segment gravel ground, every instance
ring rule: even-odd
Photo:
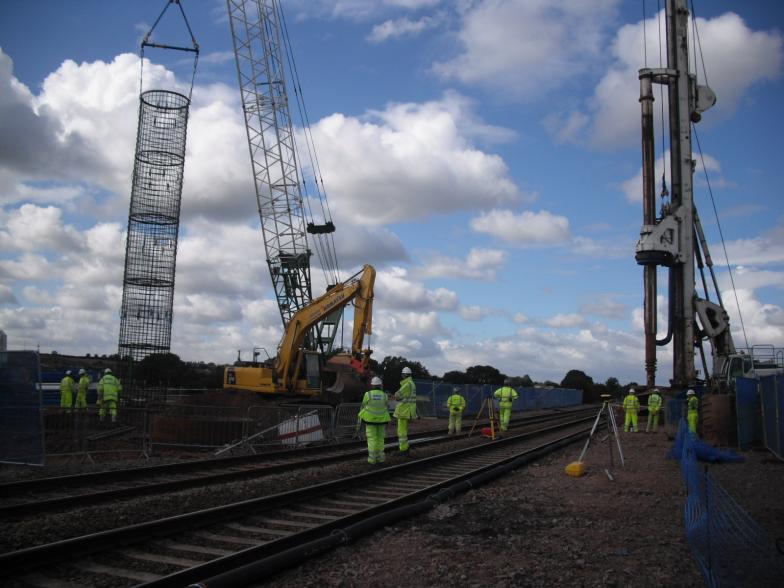
[[[352,587],[371,583],[377,586],[542,586],[565,585],[592,586],[698,586],[704,585],[686,543],[683,527],[684,491],[677,462],[664,459],[672,443],[665,434],[622,434],[626,467],[609,466],[608,440],[595,439],[587,456],[588,474],[580,478],[568,477],[562,469],[579,455],[580,443],[444,504],[417,519],[403,522],[270,579],[268,584],[281,587],[286,585]],[[246,498],[265,495],[368,470],[368,465],[361,461],[326,467],[317,472],[293,472],[264,479],[180,492],[176,494],[101,505],[86,510],[58,513],[25,522],[4,521],[0,542],[2,552],[104,529],[119,522],[130,524]],[[784,537],[784,507],[778,497],[784,480],[784,465],[765,451],[745,453],[746,463],[709,466],[716,477],[773,537]],[[443,446],[413,448],[413,457],[422,457],[446,450]],[[426,430],[444,422],[421,418],[412,430]],[[476,437],[447,444],[451,448],[483,441]],[[394,450],[388,453],[388,466],[401,461]],[[394,439],[394,422],[388,429],[388,438]],[[609,480],[604,469],[610,469],[615,480]]]
[[[677,462],[664,458],[672,443],[664,434],[626,433],[620,437],[627,466],[610,468],[614,478],[612,482],[603,470],[609,466],[608,441],[592,444],[585,461],[590,466],[587,474],[579,479],[565,475],[564,467],[579,455],[580,445],[573,446],[527,468],[515,472],[487,486],[465,494],[415,520],[399,524],[274,577],[267,585],[331,586],[345,588],[372,583],[375,587],[410,586],[478,587],[495,586],[704,586],[703,581],[686,542],[683,524],[684,490]],[[753,515],[764,515],[768,532],[784,538],[784,507],[778,497],[784,478],[784,463],[770,461],[766,453],[747,453],[747,463],[711,466],[720,480],[733,480],[727,487]]]

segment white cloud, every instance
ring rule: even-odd
[[[375,296],[378,303],[376,307],[391,310],[416,310],[421,312],[436,310],[455,310],[458,306],[458,297],[454,292],[445,288],[438,288],[434,290],[429,290],[420,283],[410,280],[406,269],[394,267],[387,270],[378,271],[375,286]]]
[[[312,128],[314,140],[319,149],[321,167],[330,190],[330,204],[335,217],[349,219],[351,224],[372,226],[401,221],[407,221],[463,210],[473,210],[521,201],[523,197],[509,176],[509,170],[501,157],[483,152],[470,144],[468,136],[497,138],[505,134],[496,128],[481,124],[467,111],[468,103],[454,94],[447,94],[442,100],[420,104],[392,104],[385,111],[373,112],[363,119],[334,114],[319,121]]]
[[[625,304],[610,296],[605,296],[594,302],[583,304],[580,308],[581,314],[586,315],[588,314],[609,319],[624,319],[630,317],[630,308]]]
[[[501,88],[514,95],[524,97],[539,96],[588,71],[601,55],[605,45],[605,31],[613,20],[618,0],[601,0],[588,3],[581,0],[485,0],[467,4],[468,9],[464,12],[458,37],[463,51],[452,60],[435,63],[432,69],[446,80],[456,79],[463,83]]]
[[[517,214],[509,210],[493,210],[471,220],[471,227],[474,231],[491,235],[509,244],[522,245],[549,245],[566,243],[570,239],[569,228],[569,222],[566,217],[554,215],[547,211],[532,212],[527,211]]]
[[[555,328],[572,328],[581,326],[585,324],[585,318],[579,314],[567,314],[559,313],[544,321],[546,325]]]
[[[717,104],[704,115],[706,121],[727,117],[735,111],[742,96],[754,85],[761,81],[777,77],[781,68],[783,38],[779,31],[753,31],[735,13],[727,13],[709,20],[698,18],[697,23],[708,76],[708,83],[717,96]],[[639,141],[639,122],[640,118],[638,70],[644,66],[643,36],[643,22],[620,27],[612,46],[612,52],[615,62],[596,86],[592,100],[593,122],[589,135],[593,144],[604,147],[633,144]],[[649,67],[658,67],[658,18],[654,17],[644,22],[647,29]],[[700,63],[699,72],[700,83],[705,84]],[[655,88],[655,98],[659,100],[659,91]]]
[[[429,16],[425,16],[416,20],[412,20],[406,17],[386,21],[373,27],[366,40],[372,43],[382,43],[391,39],[416,36],[439,25],[441,18]]]
[[[498,249],[480,248],[472,248],[465,259],[457,259],[441,255],[437,253],[426,256],[427,265],[414,270],[414,275],[423,279],[442,278],[461,278],[483,280],[495,280],[497,273],[503,266],[507,258],[507,252]]]
[[[493,312],[490,309],[474,305],[469,306],[462,306],[458,309],[458,313],[461,318],[468,321],[480,321]]]
[[[731,264],[748,265],[779,264],[784,263],[784,218],[778,220],[777,225],[756,237],[732,240],[726,243],[727,254]],[[722,250],[720,244],[710,245],[712,251],[717,252]]]

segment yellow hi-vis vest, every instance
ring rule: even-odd
[[[638,398],[634,395],[630,394],[624,398],[623,407],[625,411],[630,412],[636,413],[639,409],[640,406]]]
[[[103,401],[117,401],[119,394],[122,390],[121,382],[112,374],[105,374],[98,383],[98,391]]]
[[[511,408],[514,400],[516,400],[518,396],[517,392],[512,388],[508,386],[504,386],[494,391],[494,397],[500,401],[499,403],[501,408]]]
[[[648,399],[648,407],[649,411],[654,413],[659,411],[661,407],[662,403],[662,397],[656,393],[652,393]]]
[[[395,395],[395,399],[399,401],[395,409],[394,414],[395,418],[402,419],[417,419],[416,404],[416,388],[412,378],[407,376],[401,383],[400,388]]]
[[[453,393],[447,400],[447,405],[451,414],[459,414],[465,409],[466,403],[465,399],[458,393]]]
[[[382,424],[390,421],[391,419],[388,409],[388,395],[382,390],[373,389],[365,393],[362,402],[359,416],[365,423]]]

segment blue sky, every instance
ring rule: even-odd
[[[560,381],[569,369],[581,369],[597,380],[644,381],[642,323],[642,272],[633,259],[641,223],[640,140],[637,69],[644,66],[646,37],[648,66],[658,66],[658,20],[654,1],[510,0],[289,0],[283,4],[330,204],[338,229],[335,238],[345,277],[366,262],[378,268],[373,343],[376,358],[398,354],[423,363],[433,374],[488,363],[509,374]],[[140,72],[138,44],[164,5],[164,1],[2,1],[0,9],[0,321],[12,349],[31,348],[73,354],[116,352]],[[697,125],[736,289],[732,292],[716,219],[700,166],[696,175],[696,198],[732,323],[736,343],[784,345],[784,240],[782,76],[784,5],[775,1],[746,3],[694,0],[708,80],[719,100]],[[238,349],[275,348],[282,331],[266,268],[224,1],[182,1],[201,50],[188,133],[171,350],[187,360],[230,362]],[[187,68],[163,52],[150,51],[144,86],[187,85]],[[170,10],[157,32],[161,41],[186,43],[178,15]],[[659,353],[658,383],[666,384],[672,369],[667,348]],[[660,288],[663,309],[667,282],[662,274]]]

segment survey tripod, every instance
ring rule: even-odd
[[[580,455],[577,461],[581,462],[597,429],[602,416],[606,415],[607,428],[608,434],[606,438],[614,437],[617,447],[621,465],[624,466],[624,460],[618,432],[618,428],[610,402],[611,396],[608,394],[601,395],[602,405],[593,424],[591,431]],[[610,465],[613,465],[613,456],[612,443],[608,445],[610,452]]]
[[[482,434],[494,440],[500,435],[500,424],[498,419],[498,415],[495,409],[494,400],[490,395],[483,400],[479,410],[476,415],[472,426],[467,437],[471,436],[478,424],[486,409],[490,426],[485,429],[489,429],[489,436],[483,428]]]

